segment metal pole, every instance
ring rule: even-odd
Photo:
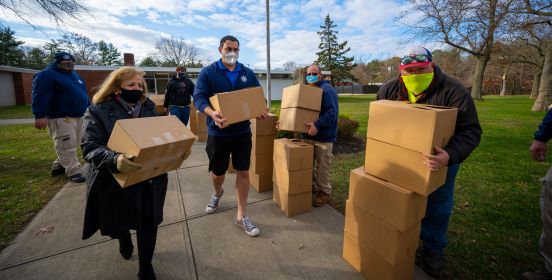
[[[271,76],[270,55],[270,39],[269,8],[269,0],[266,0],[266,37],[267,59],[267,106],[270,110],[271,104]]]

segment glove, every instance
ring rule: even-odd
[[[116,161],[117,169],[122,173],[131,173],[137,171],[143,166],[139,163],[133,162],[132,159],[136,156],[124,154],[119,154]]]
[[[191,153],[191,149],[186,151],[185,151],[183,156],[183,160],[186,160],[189,156]]]

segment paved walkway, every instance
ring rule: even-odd
[[[26,119],[0,119],[0,125],[4,125],[21,124],[34,124],[34,118],[28,118]]]
[[[225,193],[217,213],[204,215],[204,208],[212,191],[208,174],[204,143],[195,143],[189,159],[185,161],[180,169],[169,173],[169,183],[164,212],[164,221],[159,230],[153,263],[158,279],[360,279],[364,278],[342,259],[344,216],[330,206],[315,208],[311,212],[288,219],[272,200],[272,192],[258,193],[251,187],[249,195],[248,214],[261,230],[261,235],[255,238],[249,237],[240,229],[233,225],[236,209],[236,199],[234,187],[235,175],[229,173],[224,184]],[[81,240],[82,227],[86,188],[84,184],[67,183],[56,195],[34,218],[9,246],[0,253],[0,279],[136,279],[138,265],[136,245],[132,259],[124,260],[119,254],[117,241],[97,234],[87,240]],[[421,270],[416,269],[414,279],[428,279]]]

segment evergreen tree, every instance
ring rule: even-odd
[[[60,51],[60,44],[54,40],[52,39],[50,39],[50,41],[44,44],[43,47],[47,54],[47,60],[51,62],[52,61],[54,60],[54,57],[56,53]]]
[[[100,65],[114,66],[122,64],[120,58],[121,54],[120,53],[115,46],[114,47],[112,43],[107,43],[103,40],[98,42],[99,60]]]
[[[339,82],[348,79],[353,79],[354,77],[350,72],[353,67],[352,62],[355,58],[351,57],[345,57],[346,53],[350,51],[350,47],[347,47],[347,41],[340,43],[337,42],[337,35],[338,31],[334,29],[337,27],[330,18],[329,13],[325,18],[324,25],[320,26],[322,30],[317,32],[321,39],[319,46],[320,52],[316,53],[318,57],[316,63],[324,70],[331,71],[332,79],[332,86],[335,82]]]
[[[159,66],[159,65],[158,61],[154,58],[150,56],[146,56],[146,57],[142,59],[138,66],[143,67],[155,67]]]
[[[17,41],[14,35],[16,33],[8,27],[0,27],[0,65],[19,66],[20,62],[21,52],[18,47],[23,44],[23,41]]]

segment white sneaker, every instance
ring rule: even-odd
[[[216,194],[213,194],[210,199],[210,201],[206,207],[205,212],[207,213],[205,214],[210,214],[216,211],[217,210],[219,201],[222,196],[224,192],[224,190],[223,189],[220,195],[221,196],[216,196]]]
[[[253,224],[248,216],[244,216],[241,220],[235,220],[235,225],[243,229],[247,235],[251,236],[252,237],[258,236],[260,234],[260,230]]]

